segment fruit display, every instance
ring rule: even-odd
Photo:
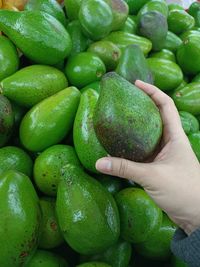
[[[193,150],[200,163],[200,3],[194,2],[187,11],[176,4],[167,5],[166,0],[67,0],[63,1],[49,0],[0,0],[0,198],[0,243],[5,245],[0,247],[0,266],[5,267],[143,267],[151,266],[168,267],[188,267],[182,262],[173,256],[170,250],[170,244],[177,227],[139,185],[114,177],[99,173],[94,166],[97,160],[108,155],[120,157],[139,162],[149,162],[159,150],[163,132],[163,122],[158,108],[149,96],[135,86],[135,81],[140,80],[157,86],[172,98],[179,112],[181,123]]]

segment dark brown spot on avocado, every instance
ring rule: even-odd
[[[53,221],[53,222],[50,223],[50,226],[54,232],[55,231],[57,230],[57,223]]]

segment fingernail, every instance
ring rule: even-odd
[[[112,170],[112,162],[108,159],[101,159],[97,161],[96,164],[96,169],[100,171],[103,171],[108,172]]]

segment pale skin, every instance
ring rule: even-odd
[[[107,157],[97,160],[96,167],[100,172],[119,177],[131,180],[141,185],[144,189],[163,211],[167,213],[169,217],[189,235],[194,231],[200,227],[200,165],[182,128],[180,118],[177,110],[172,99],[156,87],[138,80],[135,85],[149,95],[153,100],[159,109],[163,122],[163,138],[162,149],[153,161],[149,163],[137,163],[124,159],[112,157]]]

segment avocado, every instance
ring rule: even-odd
[[[98,93],[99,95],[100,89],[100,81],[96,81],[96,82],[91,83],[82,88],[80,91],[82,94],[86,91],[90,89],[92,89]]]
[[[128,17],[123,25],[119,30],[125,32],[131,33],[132,34],[136,34],[137,30],[137,26],[136,21],[131,17],[133,16],[128,16]]]
[[[78,16],[80,8],[82,1],[83,0],[64,0],[65,7],[67,15],[68,18],[73,21],[74,20],[78,19]]]
[[[141,80],[148,83],[153,84],[153,77],[152,73],[149,68],[145,57],[142,51],[138,45],[128,45],[124,50],[121,57],[120,58],[119,63],[116,69],[116,73],[118,74],[131,83],[134,84],[136,80]]]
[[[162,50],[158,52],[154,52],[150,54],[150,57],[153,58],[158,58],[162,59],[169,60],[176,63],[176,59],[175,54],[171,51],[167,49],[162,49]]]
[[[112,72],[105,74],[101,82],[101,87],[100,94],[94,114],[94,126],[98,139],[108,153],[109,155],[128,159],[136,161],[145,161],[153,154],[160,141],[162,133],[162,122],[159,111],[152,99],[141,90],[117,74]]]
[[[119,237],[120,230],[118,210],[113,196],[109,193],[104,188],[98,181],[91,177],[78,167],[68,164],[62,170],[62,179],[59,184],[58,188],[56,204],[56,210],[59,224],[63,235],[66,241],[75,251],[84,255],[99,253],[105,250],[116,243]]]
[[[141,8],[148,2],[151,0],[126,0],[124,1],[128,4],[129,8],[129,13],[132,14],[136,15]]]
[[[159,12],[165,16],[167,19],[168,15],[168,6],[165,0],[150,0],[152,1],[148,1],[140,10],[137,15],[138,21],[139,21],[141,16],[146,13],[151,11],[155,11]]]
[[[195,1],[195,2],[192,3],[189,8],[188,11],[189,14],[194,17],[195,21],[195,25],[196,27],[200,27],[200,3]]]
[[[0,243],[5,245],[0,247],[0,266],[9,267],[13,266],[17,267],[24,266],[30,259],[37,248],[40,232],[41,218],[41,214],[38,197],[32,184],[29,178],[20,172],[10,170],[0,175],[0,194],[1,198],[0,203]]]
[[[188,137],[193,150],[196,155],[196,156],[200,163],[200,131],[198,131],[198,132],[190,134]]]
[[[94,177],[97,178],[99,182],[103,185],[106,190],[113,195],[114,195],[120,191],[123,187],[123,184],[120,178],[111,176],[110,175],[102,174],[98,174]]]
[[[173,52],[177,52],[176,51],[182,43],[182,40],[175,34],[169,31],[168,31],[165,44],[164,47],[164,48],[169,50]]]
[[[199,127],[200,127],[199,123],[196,117],[188,112],[182,111],[179,112],[179,113],[181,120],[182,126],[184,130],[184,132],[188,135],[199,131]]]
[[[64,74],[59,70],[55,68],[50,66],[40,65],[33,65],[21,69],[9,77],[1,81],[0,87],[4,95],[16,103],[22,106],[29,108],[40,102],[44,99],[68,87],[68,82]]]
[[[7,10],[0,9],[0,30],[9,37],[9,38],[23,53],[26,57],[35,62],[42,64],[52,65],[58,63],[69,55],[72,47],[71,39],[68,33],[64,27],[57,19],[46,13],[41,11],[23,11],[19,12]]]
[[[60,142],[69,132],[72,127],[74,119],[78,106],[80,98],[80,92],[74,87],[70,87],[63,90],[54,95],[47,98],[40,102],[27,112],[22,121],[20,127],[20,134],[19,132],[21,142],[25,148],[33,152],[40,152],[47,148]]]

